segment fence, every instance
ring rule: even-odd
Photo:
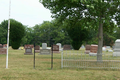
[[[85,54],[83,51],[71,50],[65,50],[67,51],[62,51],[61,54],[61,66],[62,68],[67,67],[86,68],[101,69],[120,69],[120,57],[113,57],[113,56],[112,52],[103,52],[102,57],[102,61],[101,62],[97,61],[97,56],[90,56],[89,54]]]

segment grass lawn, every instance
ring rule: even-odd
[[[65,68],[61,69],[61,54],[54,54],[53,58],[54,58],[53,66],[53,70],[51,70],[51,56],[49,55],[38,55],[38,53],[36,53],[36,67],[37,68],[33,69],[33,55],[24,55],[25,50],[17,50],[9,49],[9,56],[8,61],[9,59],[8,69],[4,68],[6,67],[6,55],[0,55],[0,80],[120,80],[120,70],[104,70],[106,69],[100,70],[85,69],[71,68]]]

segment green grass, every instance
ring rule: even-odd
[[[54,59],[53,68],[51,71],[51,56],[49,55],[38,55],[38,53],[36,53],[36,67],[34,70],[33,65],[33,55],[24,55],[25,50],[17,50],[9,49],[9,60],[8,69],[4,68],[6,67],[6,55],[0,55],[0,80],[120,80],[120,71],[118,70],[104,70],[106,69],[98,70],[87,69],[73,68],[65,68],[61,69],[61,54],[59,54],[55,53],[53,57]]]

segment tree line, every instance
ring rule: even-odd
[[[75,44],[75,46],[79,44],[81,46],[83,44],[98,44],[97,35],[98,37],[98,31],[97,31],[93,29],[82,29],[81,27],[75,25],[84,25],[82,23],[78,22],[78,24],[74,25],[72,26],[77,28],[70,28],[68,25],[66,28],[66,24],[72,25],[73,24],[69,24],[69,21],[63,24],[59,23],[57,19],[50,21],[45,21],[41,24],[36,24],[35,26],[31,27],[26,26],[19,22],[13,19],[11,19],[10,34],[10,46],[15,44],[18,45],[17,49],[20,46],[24,46],[26,44],[33,44],[35,39],[40,43],[36,44],[41,46],[43,42],[49,43],[48,44],[49,47],[50,45],[50,38],[53,38],[54,42],[54,44],[59,43],[61,43],[63,45],[68,44],[70,45]],[[114,45],[114,41],[117,39],[120,39],[120,28],[116,26],[113,30],[109,32],[105,32],[103,37],[104,37],[103,41],[103,45],[112,46]],[[0,25],[0,43],[3,44],[7,44],[7,34],[8,24],[8,20],[4,20]],[[67,34],[71,34],[70,36]],[[20,25],[20,26],[17,25],[21,24]],[[72,40],[73,38],[74,42]],[[21,41],[18,41],[19,40]]]

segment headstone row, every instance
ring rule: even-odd
[[[47,43],[42,43],[42,47],[41,50],[39,45],[35,46],[35,53],[38,53],[43,55],[44,54],[48,54],[46,55],[51,54],[52,48],[48,48],[47,45]],[[56,45],[53,45],[53,53],[60,53],[61,47],[61,43],[57,43]],[[23,46],[25,47],[25,53],[23,54],[28,55],[32,55],[33,53],[32,54],[32,49],[31,45],[27,45]]]
[[[52,48],[48,48],[47,45],[47,43],[42,43],[42,48],[41,50],[39,45],[35,46],[35,53],[38,53],[43,55],[44,54],[51,54]],[[32,51],[32,46],[30,45],[26,45],[24,46],[25,48],[25,53],[23,54],[28,55],[32,55],[33,54]],[[57,43],[56,45],[53,45],[53,53],[60,53],[61,49],[62,51],[61,47],[61,43]],[[71,50],[72,49],[71,45],[64,45],[63,48],[63,50]]]

